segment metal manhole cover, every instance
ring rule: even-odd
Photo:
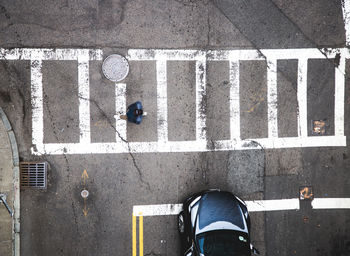
[[[122,56],[117,54],[113,54],[109,56],[103,61],[102,68],[102,70],[105,77],[111,81],[116,82],[123,81],[121,80],[125,79],[128,74],[129,70],[129,66],[128,62],[125,57]]]
[[[20,165],[20,174],[21,188],[27,188],[46,189],[47,187],[47,166],[48,166],[47,162],[21,162]]]

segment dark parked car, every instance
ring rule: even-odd
[[[187,199],[183,205],[183,210],[178,216],[178,226],[181,238],[182,248],[182,255],[191,256],[246,256],[260,253],[250,244],[250,219],[246,205],[241,199],[231,193],[218,190],[209,190],[197,194]]]

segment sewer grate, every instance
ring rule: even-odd
[[[29,188],[42,189],[46,189],[47,187],[47,166],[48,166],[47,162],[21,162],[20,165],[20,172],[21,188]]]

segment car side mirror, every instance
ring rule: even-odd
[[[260,255],[260,253],[251,243],[250,245],[251,251],[253,254],[254,255]]]

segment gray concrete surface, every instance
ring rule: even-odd
[[[11,208],[13,208],[13,196],[14,192],[13,185],[13,167],[11,146],[9,140],[7,131],[1,119],[0,121],[0,136],[1,144],[0,153],[1,157],[0,178],[0,193],[5,194],[6,196],[6,200]],[[13,246],[12,233],[12,218],[6,209],[3,203],[1,201],[0,206],[0,219],[1,223],[0,228],[0,255],[12,255]]]
[[[232,191],[246,200],[296,198],[300,186],[311,185],[317,197],[350,197],[350,185],[348,147],[332,148],[304,148],[198,153],[172,153],[52,155],[35,156],[31,154],[31,121],[30,66],[28,61],[0,61],[0,105],[6,112],[13,126],[18,141],[20,161],[46,160],[50,163],[47,191],[24,190],[21,194],[21,245],[22,255],[130,255],[132,251],[132,205],[149,204],[179,203],[187,196],[200,190],[214,187]],[[231,49],[325,47],[345,47],[345,34],[340,1],[320,0],[297,1],[292,3],[284,1],[198,1],[194,0],[116,1],[0,1],[0,47],[79,47],[102,48],[106,56],[112,53],[124,54],[131,48]],[[349,255],[349,210],[312,210],[307,201],[299,211],[251,213],[253,242],[263,255],[320,255],[324,256]],[[77,142],[79,138],[78,115],[77,68],[73,62],[44,62],[43,69],[44,97],[44,142]],[[193,63],[175,62],[168,65],[168,78],[169,140],[188,140],[194,137],[194,90]],[[266,62],[242,61],[241,66],[241,130],[243,137],[265,137],[267,133]],[[130,62],[130,72],[127,78],[127,104],[141,99],[149,115],[140,126],[127,124],[127,141],[153,141],[157,140],[156,123],[156,103],[155,64],[150,62]],[[91,141],[96,142],[115,142],[114,119],[114,84],[101,76],[101,61],[90,61]],[[207,131],[210,139],[226,139],[229,135],[228,113],[224,111],[228,103],[228,83],[227,62],[208,65]],[[334,133],[332,119],[334,103],[331,98],[334,81],[330,62],[317,60],[309,62],[308,100],[309,104],[308,121],[326,119],[329,133]],[[278,79],[279,133],[284,136],[296,136],[296,93],[297,67],[294,60],[279,62]],[[180,250],[175,216],[144,218],[144,255],[178,255]],[[350,81],[347,75],[345,101],[345,135],[349,138]],[[91,192],[86,206],[79,194],[84,187]],[[89,177],[85,186],[82,173],[86,169]],[[345,71],[350,71],[348,62]],[[89,211],[84,217],[84,209]]]
[[[0,194],[2,194],[2,199],[0,203],[1,208],[0,211],[0,219],[1,223],[0,228],[0,255],[7,255],[20,256],[20,217],[19,172],[19,159],[16,139],[10,123],[3,109],[0,106],[0,157],[1,161],[0,170]],[[7,210],[5,203],[9,208]]]

